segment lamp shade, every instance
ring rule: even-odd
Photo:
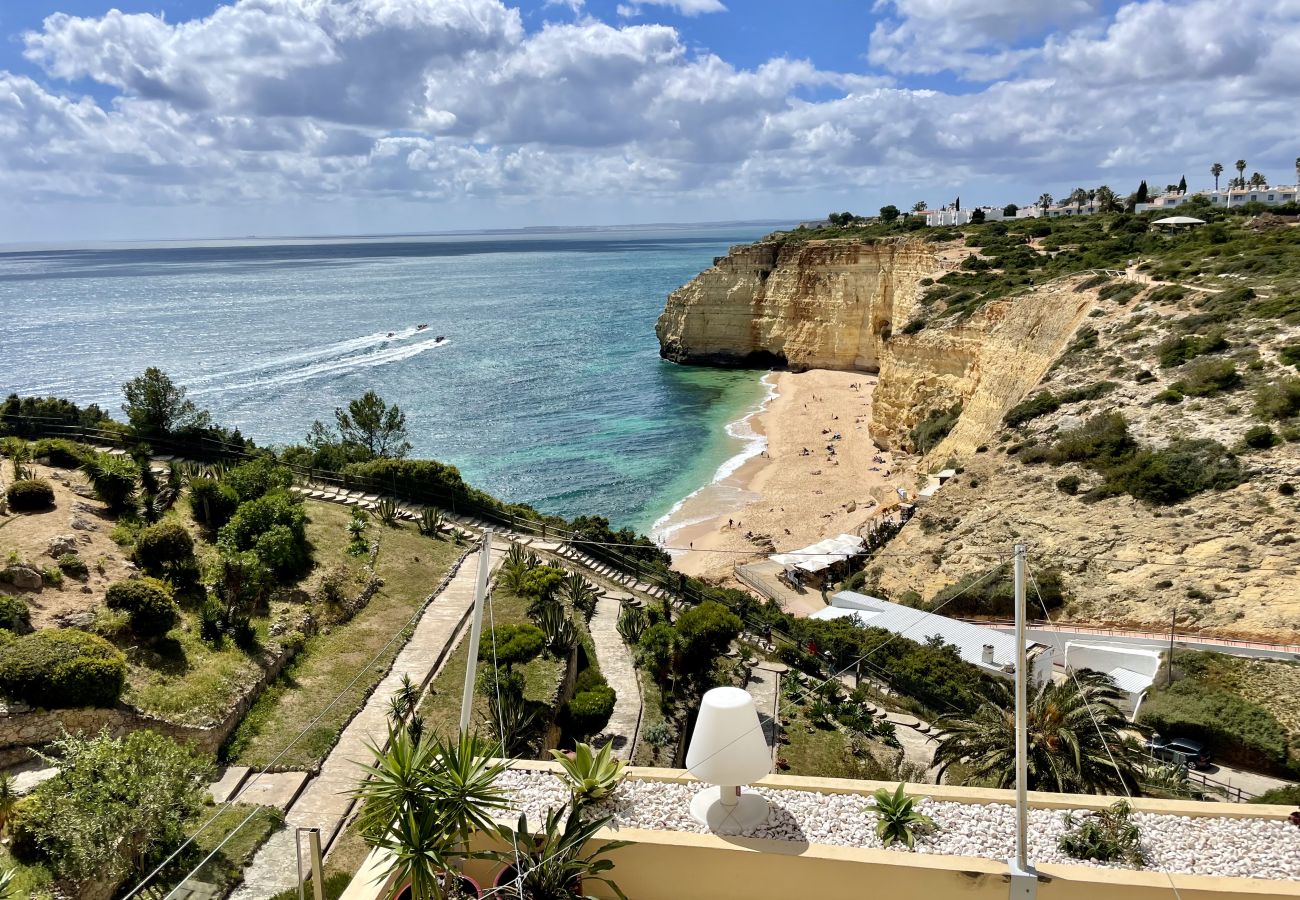
[[[752,696],[747,692],[737,687],[718,687],[710,690],[704,694],[686,758],[687,769],[698,779],[716,785],[745,785],[757,780],[770,773],[772,758]]]

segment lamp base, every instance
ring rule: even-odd
[[[694,818],[714,832],[734,833],[750,829],[764,823],[769,815],[769,803],[759,794],[741,792],[735,804],[727,805],[722,802],[724,791],[730,796],[738,789],[734,786],[710,786],[698,792],[692,800],[690,809]]]

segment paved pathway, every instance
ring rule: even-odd
[[[601,673],[616,693],[616,703],[611,717],[601,736],[611,738],[617,757],[628,760],[634,744],[641,715],[642,702],[639,683],[630,649],[623,640],[617,629],[617,621],[622,608],[621,601],[607,594],[599,599],[589,625]]]
[[[431,680],[456,644],[461,628],[471,611],[480,555],[472,552],[443,591],[430,604],[390,670],[340,736],[339,741],[324,762],[319,775],[313,778],[287,812],[285,828],[267,840],[246,870],[244,883],[232,896],[232,900],[261,900],[296,885],[297,869],[293,830],[302,827],[319,827],[326,847],[351,809],[350,793],[358,784],[358,763],[371,759],[368,743],[381,741],[387,732],[389,702],[405,674],[422,686]],[[502,562],[503,549],[493,548],[493,569]]]
[[[749,682],[744,687],[754,698],[767,743],[775,756],[777,738],[780,725],[780,680],[786,668],[783,664],[774,664],[770,668],[768,664],[759,663],[752,667]]]

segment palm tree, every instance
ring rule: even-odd
[[[1243,185],[1245,184],[1244,173],[1246,166],[1246,161],[1243,159],[1238,159],[1235,164],[1235,169],[1237,170],[1239,183]]]
[[[1115,192],[1106,185],[1102,185],[1096,191],[1096,199],[1099,212],[1112,212],[1119,211],[1120,207],[1120,202]]]
[[[1300,157],[1297,157],[1295,161],[1296,180],[1296,184],[1300,186]]]
[[[1048,678],[1028,700],[1028,789],[1076,793],[1133,792],[1136,781],[1135,767],[1140,754],[1134,743],[1123,735],[1131,727],[1117,706],[1122,696],[1112,679],[1104,674],[1085,670],[1076,673],[1069,681],[1058,685]],[[934,759],[941,773],[956,762],[970,768],[969,780],[1002,788],[1012,786],[1015,776],[1015,743],[1014,704],[1009,687],[999,681],[972,717],[948,717],[939,721],[942,734]]]
[[[1093,208],[1095,199],[1097,195],[1097,189],[1089,189],[1087,192],[1087,198],[1090,210]]]
[[[1087,191],[1080,187],[1073,190],[1069,199],[1076,207],[1077,211],[1081,212],[1084,203],[1087,199]]]
[[[1215,180],[1215,191],[1217,192],[1219,188],[1219,179],[1223,171],[1223,167],[1221,163],[1216,162],[1211,165],[1210,171]]]
[[[1052,205],[1054,201],[1052,195],[1049,193],[1044,192],[1038,199],[1037,205],[1045,211],[1047,209]]]
[[[1267,180],[1259,171],[1252,174],[1248,184],[1253,188],[1261,188],[1267,185]]]
[[[926,201],[922,200],[913,204],[911,212],[916,213],[920,213],[926,211],[927,207]]]
[[[441,900],[446,895],[445,874],[451,871],[458,860],[473,856],[469,849],[469,837],[476,831],[495,833],[494,814],[508,807],[507,793],[495,783],[511,763],[492,759],[497,748],[468,733],[446,742],[410,736],[404,729],[390,730],[387,747],[370,746],[375,762],[365,767],[366,779],[353,794],[363,801],[360,827],[370,845],[388,850],[392,860],[387,874],[393,876],[394,894],[409,882],[413,900]]]

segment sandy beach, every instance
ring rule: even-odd
[[[773,552],[793,551],[828,536],[854,532],[897,500],[896,486],[910,487],[909,462],[875,447],[868,432],[875,377],[861,373],[815,370],[801,373],[780,372],[767,376],[777,395],[746,423],[755,433],[766,437],[766,450],[748,460],[735,471],[685,500],[667,523],[666,545],[686,550],[674,553],[676,568],[689,574],[713,578],[729,578],[734,564],[752,561]]]

